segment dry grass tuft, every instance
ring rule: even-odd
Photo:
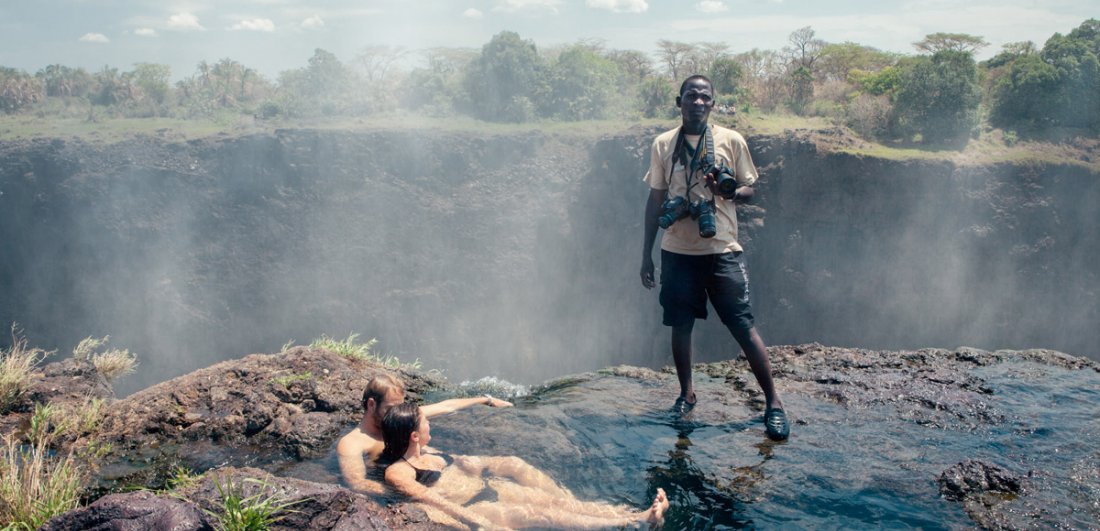
[[[91,361],[98,372],[111,382],[119,377],[135,372],[138,363],[135,355],[126,349],[110,349],[103,352],[95,352],[105,346],[109,340],[109,335],[101,338],[88,337],[81,341],[73,351],[74,358]]]
[[[37,362],[46,357],[49,353],[41,349],[28,347],[26,339],[22,335],[16,325],[12,325],[12,347],[5,351],[0,351],[0,413],[5,412],[17,402],[29,383],[29,376]]]

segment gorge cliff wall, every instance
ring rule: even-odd
[[[20,322],[32,344],[67,350],[86,335],[112,335],[112,344],[140,354],[140,376],[123,382],[122,393],[246,352],[274,351],[288,341],[360,333],[380,339],[375,350],[445,369],[452,379],[498,376],[522,384],[619,363],[656,366],[668,363],[667,340],[655,294],[638,282],[645,172],[653,129],[596,139],[529,132],[501,135],[424,131],[365,131],[283,130],[270,134],[185,141],[146,136],[107,146],[59,139],[0,144],[0,323]],[[802,136],[749,137],[761,178],[755,203],[740,210],[758,327],[769,344],[810,342],[868,348],[975,347],[987,349],[1043,347],[1100,360],[1100,280],[1097,276],[1100,176],[1075,166],[1031,163],[962,168],[946,162],[896,161],[820,153]],[[699,362],[732,357],[737,348],[714,317],[697,328]]]

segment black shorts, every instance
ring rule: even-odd
[[[723,323],[731,329],[747,331],[755,325],[750,305],[748,276],[740,252],[697,256],[674,253],[661,250],[660,301],[663,308],[663,323],[668,326],[682,326],[696,319],[707,319],[706,302],[708,298]]]

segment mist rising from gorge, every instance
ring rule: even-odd
[[[30,343],[67,352],[82,337],[112,335],[112,345],[136,351],[142,363],[139,374],[118,383],[123,393],[247,352],[273,352],[290,339],[301,345],[324,334],[342,339],[352,332],[380,339],[375,351],[443,370],[453,380],[493,375],[524,384],[619,363],[656,366],[669,364],[667,329],[661,326],[656,291],[644,291],[638,280],[646,159],[653,130],[598,141],[531,133],[502,136],[416,131],[364,132],[280,131],[274,134],[181,143],[148,138],[99,148],[73,141],[12,144],[0,149],[0,248],[6,258],[0,266],[0,321],[21,323]],[[757,204],[742,213],[757,324],[768,343],[811,342],[873,348],[976,347],[987,349],[1045,347],[1098,359],[1098,279],[1088,266],[1098,255],[1092,206],[1100,199],[1095,175],[1072,167],[1014,166],[959,169],[940,163],[902,163],[818,155],[797,142],[750,137],[754,159],[762,171]],[[734,357],[737,347],[713,317],[697,328],[699,361]]]

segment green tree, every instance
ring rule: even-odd
[[[141,90],[144,96],[159,104],[163,104],[170,90],[169,80],[171,73],[168,65],[150,63],[137,63],[133,72],[134,82]]]
[[[859,70],[854,70],[849,73],[849,80],[857,85],[860,91],[876,96],[883,95],[893,97],[896,93],[901,84],[901,68],[895,66],[891,66],[882,69],[876,72],[866,72]]]
[[[478,51],[462,48],[432,48],[422,52],[428,66],[414,69],[408,74],[405,85],[408,89],[400,91],[402,99],[401,103],[411,109],[423,109],[430,114],[437,116],[447,116],[453,114],[460,105],[462,73],[469,63],[478,55]]]
[[[365,110],[356,102],[356,76],[332,53],[318,47],[310,58],[306,67],[280,73],[276,100],[286,113],[294,115],[308,115],[317,114],[332,115],[359,112]]]
[[[695,46],[688,43],[662,39],[657,42],[658,52],[658,56],[665,67],[665,71],[670,80],[678,82],[685,78],[688,74],[691,55],[695,50]]]
[[[7,113],[14,113],[26,108],[44,99],[46,94],[45,85],[41,80],[23,71],[0,66],[0,111]]]
[[[1042,129],[1050,127],[1064,127],[1085,128],[1100,132],[1100,59],[1100,20],[1090,18],[1066,35],[1056,33],[1044,45],[1043,49],[1036,55],[1033,46],[1015,46],[990,60],[988,64],[998,65],[992,91],[991,120],[997,126],[1025,129]]]
[[[898,59],[897,54],[881,51],[875,48],[851,42],[827,44],[822,48],[819,61],[817,65],[817,70],[823,79],[839,81],[850,81],[850,74],[855,70],[866,72],[875,72],[894,65]]]
[[[952,51],[972,54],[989,44],[981,37],[962,33],[946,33],[940,32],[928,35],[923,39],[913,44],[919,50],[930,54],[934,54],[943,51]]]
[[[91,75],[81,68],[73,68],[58,64],[50,64],[36,73],[36,77],[44,82],[47,97],[79,97],[86,96],[93,83]]]
[[[1066,35],[1056,34],[1048,40],[1040,54],[1044,61],[1051,65],[1058,71],[1059,78],[1058,89],[1050,96],[1054,99],[1053,122],[1059,125],[1074,127],[1087,127],[1100,131],[1100,56],[1100,20],[1089,19]]]
[[[789,95],[788,104],[792,111],[798,114],[804,114],[813,98],[815,74],[815,64],[821,56],[825,42],[815,37],[815,32],[809,25],[791,33],[788,38],[790,45],[783,50],[788,59],[788,87]]]
[[[1057,104],[1051,96],[1059,92],[1061,79],[1058,69],[1044,61],[1038,55],[1028,55],[1012,61],[1004,75],[1000,76],[994,89],[990,120],[993,125],[1008,128],[1040,128],[1052,125],[1056,113]]]
[[[721,57],[713,62],[708,76],[711,80],[715,91],[720,95],[732,95],[736,96],[740,91],[743,75],[741,64],[731,57]]]
[[[977,123],[977,108],[981,98],[981,90],[978,80],[977,66],[971,54],[953,50],[942,50],[930,56],[920,56],[902,63],[900,83],[896,94],[895,111],[898,122],[905,132],[920,133],[924,143],[936,143],[965,140]]]
[[[668,79],[662,76],[652,76],[642,81],[639,91],[639,97],[642,114],[647,118],[666,117],[671,117],[675,109],[674,104],[676,89]]]
[[[514,32],[505,31],[496,35],[483,47],[480,55],[470,63],[464,82],[474,116],[485,120],[503,122],[522,122],[534,118],[536,106],[545,95],[546,68],[533,42],[523,40]]]
[[[617,79],[623,75],[614,62],[598,54],[589,47],[581,45],[574,45],[562,52],[550,70],[549,81],[550,98],[548,111],[551,115],[567,120],[598,119],[607,118],[610,104],[619,93]]]

